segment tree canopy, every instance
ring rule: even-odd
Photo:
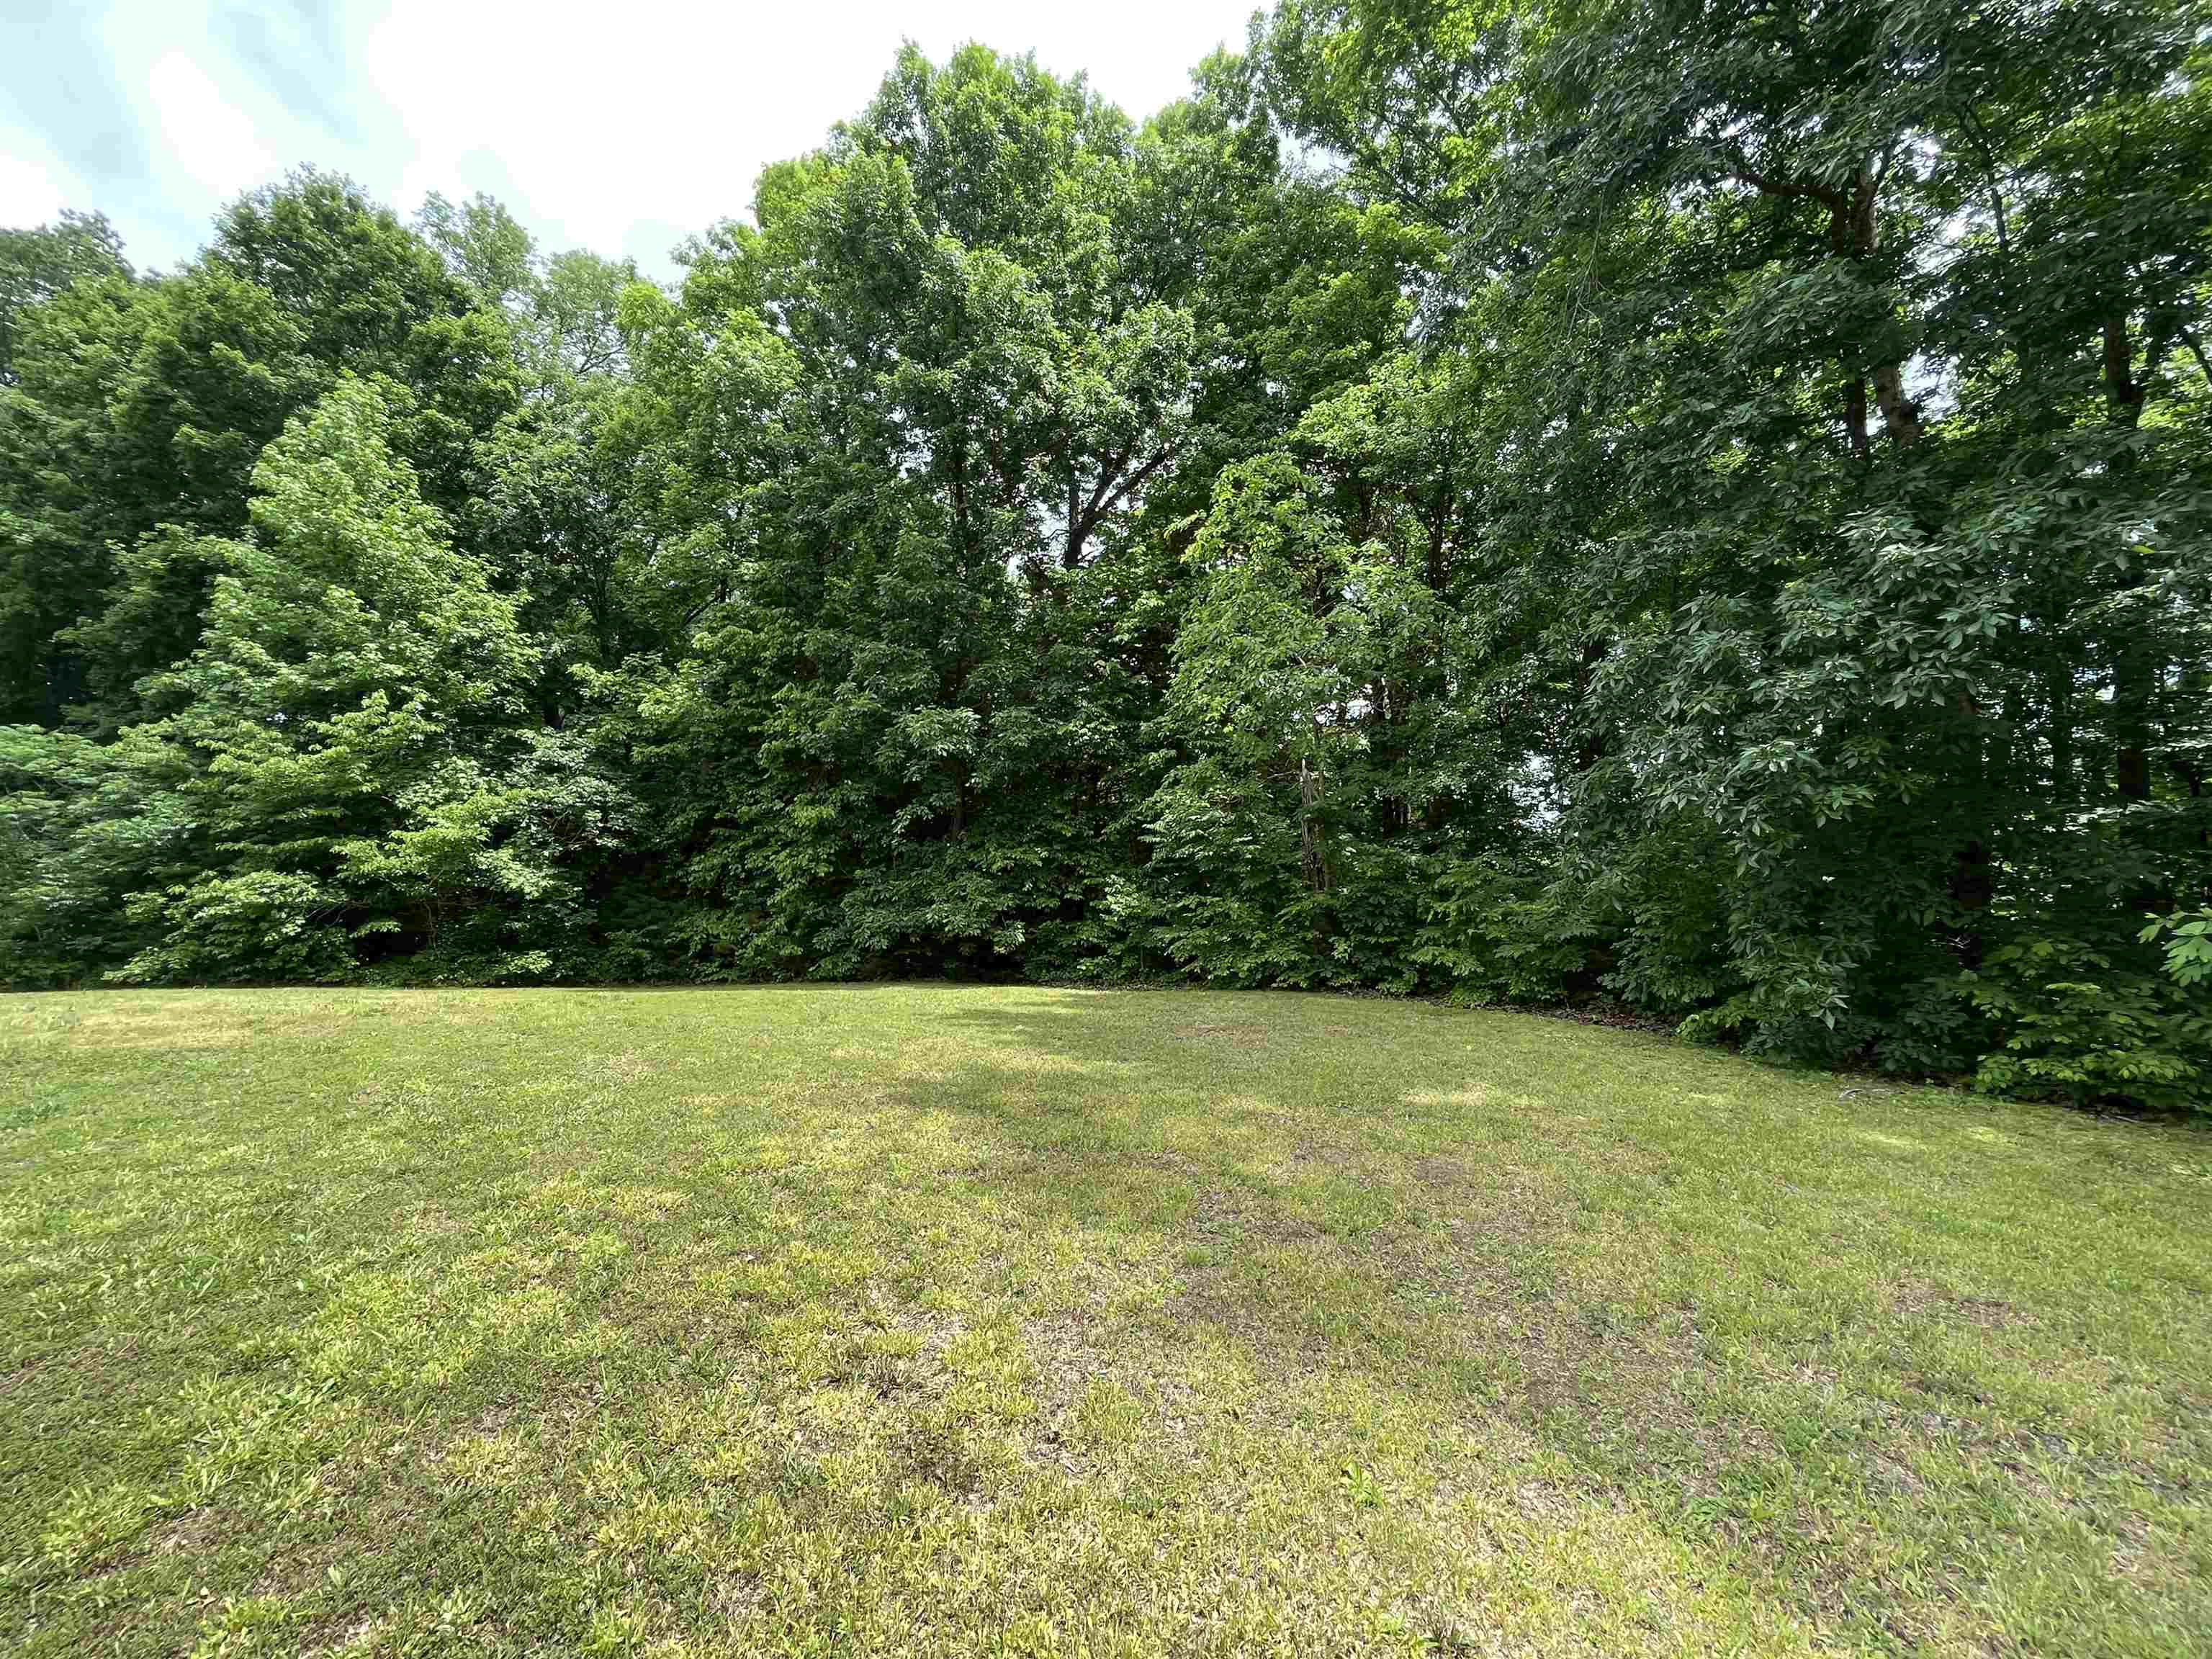
[[[903,52],[865,110],[758,179],[749,209],[692,239],[674,285],[583,250],[542,251],[500,203],[431,198],[410,226],[336,176],[305,171],[233,204],[197,260],[141,277],[96,213],[0,235],[0,975],[9,982],[1144,975],[1613,1007],[1783,1060],[1975,1078],[1984,1088],[2183,1107],[2212,1097],[2212,84],[2201,22],[2175,0],[2070,0],[1976,9],[1891,0],[1722,13],[1672,0],[1285,0],[1144,123],[1023,58]]]

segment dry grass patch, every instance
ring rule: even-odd
[[[29,1654],[2172,1654],[2212,1650],[2212,1253],[2200,1224],[2211,1160],[2203,1135],[1775,1073],[1630,1033],[1389,1003],[1281,996],[890,988],[681,993],[266,993],[19,998],[0,1006],[0,1643]]]

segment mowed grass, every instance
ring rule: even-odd
[[[0,1642],[28,1653],[2136,1654],[2212,1651],[2212,1135],[1763,1068],[1634,1033],[1375,1000],[1196,993],[891,987],[665,992],[118,994],[0,1000]]]

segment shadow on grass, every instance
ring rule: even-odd
[[[900,1088],[904,1106],[957,1116],[991,1149],[964,1177],[1045,1230],[1133,1234],[1174,1264],[1174,1292],[1148,1321],[1147,1336],[1168,1352],[1190,1341],[1224,1340],[1264,1374],[1352,1373],[1423,1390],[1449,1408],[1504,1419],[1593,1459],[1593,1472],[1674,1463],[1704,1484],[1721,1458],[1742,1453],[1741,1437],[1692,1421],[1674,1398],[1704,1359],[1692,1309],[1632,1320],[1576,1285],[1562,1270],[1595,1221],[1628,1222],[1662,1189],[1663,1152],[1582,1126],[1528,1127],[1542,1104],[1504,1095],[1493,1103],[1449,1057],[1389,1050],[1391,1097],[1346,1099],[1325,1051],[1346,1041],[1344,1009],[1277,997],[1247,1017],[1236,996],[1212,997],[1197,1012],[1164,996],[1133,1022],[1122,1007],[964,1011],[950,1016],[988,1058]],[[1450,1018],[1401,1008],[1413,1021]]]
[[[1905,1646],[1979,1592],[1973,1566],[2051,1546],[2087,1524],[2118,1540],[2112,1501],[2142,1474],[2084,1454],[2059,1471],[2031,1472],[2021,1448],[2069,1444],[2051,1429],[2025,1437],[1990,1382],[2032,1364],[2025,1329],[1974,1312],[2003,1302],[1949,1296],[1932,1324],[1881,1280],[1878,1262],[1915,1255],[1931,1221],[1878,1175],[1837,1166],[1837,1144],[1882,1136],[1823,1079],[1791,1078],[1642,1036],[1318,999],[1141,994],[948,1012],[976,1057],[898,1086],[902,1105],[956,1118],[990,1151],[963,1178],[1046,1231],[1130,1234],[1173,1262],[1171,1293],[1133,1328],[1151,1353],[1226,1347],[1243,1367],[1291,1389],[1335,1373],[1389,1384],[1501,1438],[1524,1437],[1571,1461],[1585,1499],[1634,1504],[1689,1544],[1723,1547],[1819,1621]],[[1595,1053],[1615,1064],[1625,1049],[1665,1062],[1677,1088],[1573,1098],[1545,1081]],[[1042,1325],[1039,1342],[1074,1341],[1065,1364],[1102,1364],[1116,1340],[1077,1321]],[[1914,1618],[1900,1616],[1893,1574],[1927,1573]]]

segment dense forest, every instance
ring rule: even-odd
[[[242,981],[503,982],[959,975],[1340,988],[1625,1009],[1777,1059],[1972,1077],[1985,1089],[2185,1107],[2212,1093],[2212,41],[2183,0],[1856,0],[1716,8],[1668,0],[1285,0],[1145,124],[1022,58],[902,54],[869,105],[682,250],[680,285],[585,252],[545,252],[496,201],[431,198],[411,222],[312,169],[238,199],[184,267],[140,274],[97,212],[0,234],[0,980],[16,987]]]

